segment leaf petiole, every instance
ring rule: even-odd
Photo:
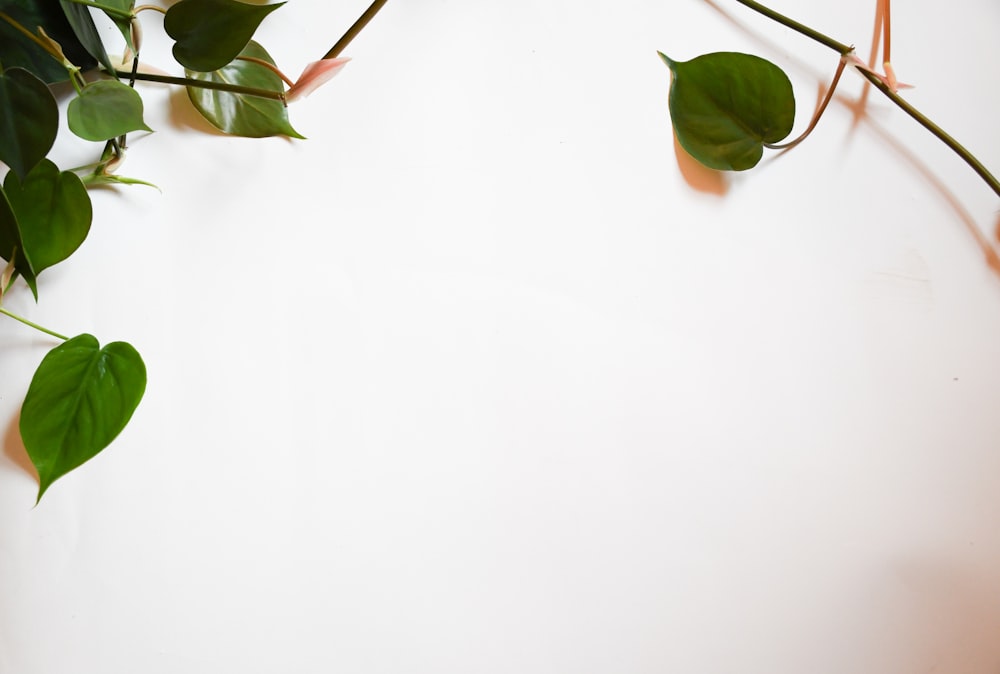
[[[0,313],[37,330],[49,335],[57,338],[63,341],[68,341],[68,337],[37,324],[0,306]]]

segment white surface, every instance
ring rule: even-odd
[[[592,2],[395,0],[346,52],[355,59],[336,80],[290,111],[305,141],[229,139],[207,132],[165,88],[145,87],[151,136],[135,140],[125,172],[163,188],[96,192],[93,234],[71,262],[43,274],[37,307],[22,288],[6,304],[58,330],[133,342],[149,367],[149,390],[131,425],[105,454],[56,483],[34,510],[35,477],[16,438],[16,414],[33,369],[52,342],[8,320],[0,323],[0,424],[0,670],[3,674],[314,673],[774,673],[995,674],[1000,666],[1000,275],[986,264],[983,245],[997,249],[997,200],[964,164],[877,94],[855,125],[850,111],[862,82],[853,75],[810,141],[746,174],[721,177],[680,171],[667,114],[668,72],[655,50],[681,60],[715,50],[749,51],[777,61],[794,79],[804,127],[817,87],[832,74],[837,56],[733,3],[720,2],[731,19],[701,0]],[[970,0],[954,7],[918,0],[894,8],[893,59],[901,79],[919,85],[906,96],[997,170],[1000,166],[996,0]],[[290,72],[322,54],[367,3],[297,0],[268,18],[258,38]],[[776,3],[775,7],[867,52],[875,2],[848,0],[827,4]],[[67,157],[92,151],[66,138]],[[146,58],[176,72],[167,57]]]

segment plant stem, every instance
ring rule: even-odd
[[[856,68],[868,81],[913,119],[923,126],[957,154],[961,158],[979,175],[996,194],[1000,197],[1000,182],[986,168],[983,164],[962,145],[896,93],[875,74],[861,68]],[[853,48],[831,38],[778,13],[752,0],[735,0],[738,2],[838,52],[843,57],[853,53]]]
[[[276,100],[284,101],[285,96],[284,92],[242,86],[219,82],[205,81],[189,78],[165,76],[139,72],[121,71],[116,70],[114,74],[120,78],[132,78],[136,80],[148,81],[190,87],[218,90]]]
[[[369,7],[326,54],[323,59],[331,59],[337,57],[347,46],[363,29],[385,4],[389,0],[374,0]]]
[[[837,69],[824,98],[816,110],[812,119],[804,132],[798,137],[791,142],[780,144],[772,144],[764,143],[765,147],[777,150],[785,150],[793,148],[807,138],[809,134],[813,131],[832,99],[835,90],[838,84],[846,64],[846,59],[842,57],[839,62]]]
[[[949,134],[911,105],[897,93],[892,91],[877,75],[861,68],[856,69],[874,86],[905,112],[944,143],[968,164],[987,184],[996,194],[1000,197],[1000,183],[981,162]]]
[[[0,306],[0,313],[20,322],[26,325],[63,341],[68,341],[68,337],[39,325]]]
[[[740,3],[791,29],[796,31],[844,55],[848,54],[853,51],[853,47],[840,42],[762,5],[752,0],[735,0]]]

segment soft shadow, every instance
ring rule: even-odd
[[[728,192],[729,184],[724,172],[708,168],[692,157],[680,144],[675,133],[673,136],[675,155],[680,172],[686,183],[692,188],[700,192],[723,196]]]
[[[173,128],[181,130],[194,130],[211,135],[220,136],[227,135],[206,121],[192,104],[184,87],[173,87],[169,99],[169,122]]]
[[[38,479],[38,474],[23,444],[19,431],[20,409],[10,423],[3,438],[3,452],[9,461],[33,478]]]

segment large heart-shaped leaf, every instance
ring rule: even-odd
[[[43,359],[32,380],[23,405],[20,418],[20,433],[26,450],[39,475],[39,500],[54,481],[92,458],[109,445],[125,427],[142,398],[146,385],[146,368],[138,352],[128,343],[114,342],[101,348],[96,338],[87,333],[69,340],[51,350]]]
[[[70,102],[67,112],[68,125],[72,132],[85,140],[102,141],[117,137],[132,131],[142,130],[149,131],[143,120],[143,102],[139,94],[132,88],[122,82],[115,80],[99,80],[89,84],[82,89],[77,97]]]
[[[244,94],[239,94],[193,87],[187,87],[189,98],[202,115],[217,128],[229,134],[250,137],[263,137],[279,135],[302,138],[289,123],[287,109],[280,101]],[[209,73],[187,72],[188,77],[205,81],[219,82],[278,92],[284,91],[282,80],[269,69],[251,61],[237,60],[219,70]],[[240,55],[263,60],[273,64],[273,60],[264,48],[252,40]]]
[[[181,0],[169,8],[164,19],[164,28],[170,37],[174,39],[173,55],[186,69],[201,72],[215,71],[230,63],[247,45],[265,17],[284,3],[269,5],[253,5],[233,0]]]
[[[51,161],[44,159],[21,181],[11,170],[4,181],[0,206],[0,257],[9,260],[13,255],[15,270],[25,279],[37,299],[36,277],[43,270],[65,259],[75,251],[86,238],[92,221],[92,208],[89,196],[80,178],[70,171],[61,172]]]
[[[60,44],[65,55],[73,63],[82,69],[88,69],[96,66],[96,61],[81,43],[60,4],[51,0],[0,0],[0,9],[32,34],[36,33],[39,27],[43,28],[48,36]],[[5,21],[0,20],[0,62],[7,67],[23,67],[49,83],[68,80],[69,75],[65,67],[35,43]]]
[[[21,68],[10,68],[0,73],[0,160],[22,178],[46,156],[53,144],[58,132],[58,106],[47,85],[31,72]]]
[[[790,134],[794,122],[795,104],[791,83],[783,71],[772,63],[752,55],[728,52],[704,54],[687,62],[676,62],[660,54],[673,73],[669,97],[670,113],[679,144],[697,160],[710,168],[722,170],[744,170],[754,167],[761,159],[764,145],[776,143]]]

